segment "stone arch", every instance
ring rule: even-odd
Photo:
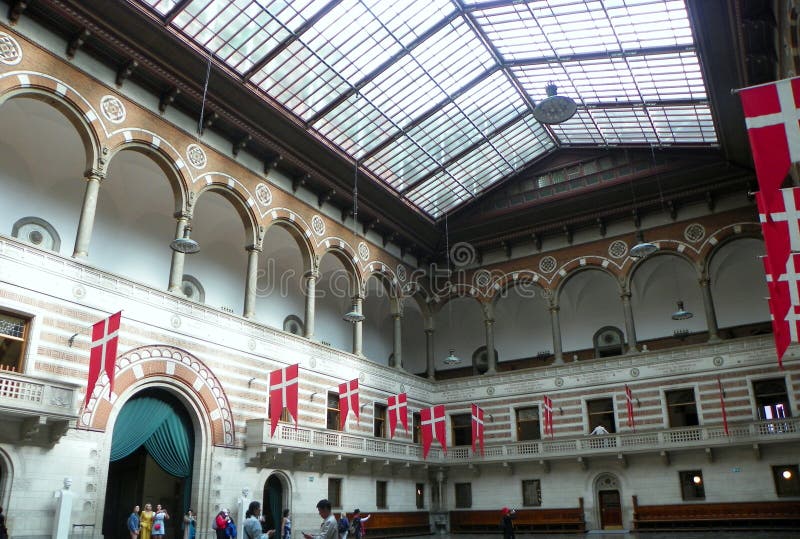
[[[300,251],[304,271],[307,272],[312,270],[316,264],[312,263],[315,256],[315,249],[308,237],[307,232],[300,227],[297,222],[292,219],[278,216],[274,218],[266,224],[264,234],[265,236],[273,226],[278,227],[288,232],[295,241]]]
[[[347,271],[350,282],[351,289],[356,293],[363,295],[366,281],[358,267],[356,252],[344,241],[340,240],[335,244],[326,240],[326,246],[324,250],[320,255],[320,261],[327,253],[335,256],[342,264]]]
[[[372,278],[377,279],[381,284],[388,295],[393,308],[398,308],[398,304],[402,303],[403,297],[402,290],[396,278],[390,268],[384,264],[378,263],[371,263],[362,277],[365,284]]]
[[[617,286],[618,292],[622,293],[623,290],[622,277],[600,264],[588,264],[582,265],[580,264],[564,275],[554,283],[553,292],[554,303],[558,305],[565,286],[575,276],[586,271],[598,271],[607,274],[613,279]]]
[[[491,301],[495,306],[501,298],[505,297],[513,290],[519,287],[528,290],[533,294],[537,292],[543,297],[547,299],[552,299],[553,295],[552,289],[547,286],[547,282],[542,276],[535,272],[526,271],[522,272],[515,272],[498,283],[499,287],[492,296]]]
[[[233,446],[235,441],[235,432],[233,416],[227,396],[220,382],[209,368],[201,361],[184,350],[169,345],[149,345],[133,349],[118,357],[114,392],[108,399],[109,382],[106,376],[96,387],[79,419],[79,426],[103,431],[107,429],[112,410],[120,395],[130,393],[133,388],[137,389],[149,381],[161,381],[191,397],[203,408],[199,416],[208,422],[208,438],[215,446]]]
[[[619,282],[621,279],[621,267],[616,263],[604,257],[591,255],[589,256],[575,258],[564,263],[556,271],[551,280],[553,289],[557,292],[563,287],[563,283],[570,278],[577,272],[585,270],[595,269],[606,272]]]
[[[106,170],[115,156],[124,151],[133,151],[150,158],[165,175],[173,192],[174,211],[179,212],[185,209],[188,201],[187,192],[188,180],[182,172],[185,167],[179,157],[164,149],[163,145],[154,146],[153,142],[142,137],[134,137],[128,141],[124,141],[110,149],[106,158]],[[131,134],[137,134],[141,131],[131,130]]]
[[[101,138],[94,124],[99,121],[97,114],[83,97],[65,84],[57,80],[34,73],[16,73],[17,77],[12,77],[8,74],[0,77],[0,107],[13,98],[31,98],[49,105],[59,111],[76,130],[84,147],[85,156],[85,174],[97,169],[101,168]]]
[[[8,508],[15,475],[23,470],[18,470],[12,455],[8,453],[0,446],[0,507]]]
[[[629,270],[623,277],[622,285],[624,291],[630,291],[634,276],[639,269],[650,260],[655,257],[668,256],[674,256],[688,263],[700,278],[700,271],[698,261],[685,253],[677,249],[664,249],[660,248],[658,251],[646,257],[637,260],[630,266]]]
[[[195,196],[189,195],[190,205],[192,212],[197,201],[206,192],[212,191],[217,193],[230,202],[237,213],[240,217],[245,231],[247,245],[260,245],[263,239],[264,229],[263,225],[259,225],[258,219],[253,212],[251,204],[244,197],[240,191],[236,189],[232,179],[224,182],[219,180],[226,179],[222,177],[216,177],[209,175],[207,178],[208,183],[197,192]]]
[[[623,524],[625,519],[623,485],[620,477],[615,473],[604,471],[597,474],[592,481],[592,497],[594,509],[594,514],[598,528],[601,528],[602,519],[601,512],[600,492],[606,490],[616,490],[619,495],[621,517]]]
[[[738,223],[724,227],[716,231],[708,237],[700,249],[700,271],[701,275],[706,276],[712,260],[722,247],[734,241],[747,238],[764,240],[760,225],[751,221],[750,223]]]

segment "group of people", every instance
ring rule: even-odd
[[[170,514],[158,503],[154,512],[151,504],[147,503],[144,507],[144,510],[140,512],[140,506],[136,505],[128,519],[127,523],[127,527],[130,534],[130,539],[151,539],[151,537],[164,537],[166,530],[166,521],[170,519]],[[183,519],[183,539],[194,539],[196,530],[196,518],[193,510],[189,509]]]
[[[338,520],[332,512],[332,507],[330,501],[326,499],[322,499],[318,503],[316,507],[320,516],[324,520],[320,526],[320,532],[316,534],[311,534],[303,531],[303,539],[345,539],[351,534],[357,539],[361,539],[364,535],[365,531],[363,523],[369,519],[371,515],[362,516],[359,509],[353,510],[352,520],[348,520],[346,513],[342,512]],[[257,538],[246,538],[249,539],[259,539]]]

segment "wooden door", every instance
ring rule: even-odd
[[[601,527],[604,529],[622,529],[622,516],[621,511],[620,496],[618,490],[604,490],[599,492],[599,496],[601,520]]]

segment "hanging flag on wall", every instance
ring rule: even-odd
[[[481,456],[484,456],[484,410],[475,404],[472,404],[471,426],[472,428],[472,450],[474,454],[476,451],[476,444],[480,444],[480,450]]]
[[[553,420],[553,408],[552,401],[546,394],[543,398],[544,420],[544,432],[545,436],[554,436]]]
[[[627,411],[627,425],[635,431],[635,420],[633,402],[632,394],[629,387],[626,383],[625,386],[626,403]]]
[[[296,364],[272,371],[269,376],[269,411],[271,426],[271,437],[273,435],[281,416],[284,407],[287,408],[295,423],[295,428],[297,428],[298,416],[298,364]]]
[[[445,425],[445,409],[443,405],[439,405],[420,410],[421,426],[421,432],[423,447],[423,459],[427,458],[434,437],[438,440],[445,454],[447,452],[445,432],[446,432]]]
[[[84,406],[88,404],[90,398],[101,375],[105,373],[109,380],[109,396],[113,391],[115,372],[119,330],[122,311],[92,325],[92,340],[90,350],[90,357],[88,378]]]
[[[796,188],[781,189],[792,164],[800,161],[800,78],[793,78],[743,89],[738,92],[741,99],[758,181],[760,190],[757,199],[767,255],[764,260],[769,292],[769,305],[779,367],[783,369],[782,358],[786,348],[793,342],[800,342],[800,333],[798,329],[800,302],[797,292],[797,285],[800,278],[795,269],[799,267],[790,252],[800,250],[800,191]]]
[[[726,410],[724,396],[725,398],[725,394],[721,382],[719,375],[717,378],[718,383],[719,395],[720,400],[722,417],[724,432],[727,435],[729,435],[729,431],[728,426]]]
[[[358,379],[354,379],[339,385],[340,424],[340,429],[344,430],[345,425],[349,410],[353,410],[354,414],[359,422],[359,390]]]
[[[400,393],[399,395],[388,397],[388,406],[387,410],[390,430],[390,438],[393,438],[398,422],[403,425],[407,433],[408,429],[407,394],[405,393]]]

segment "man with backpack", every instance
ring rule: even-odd
[[[349,529],[349,533],[354,535],[355,539],[361,539],[365,534],[365,529],[363,523],[367,521],[372,515],[361,516],[360,509],[356,508],[353,512],[353,517]]]
[[[345,512],[341,512],[339,521],[338,522],[338,529],[339,539],[346,539],[349,533],[350,523]]]

